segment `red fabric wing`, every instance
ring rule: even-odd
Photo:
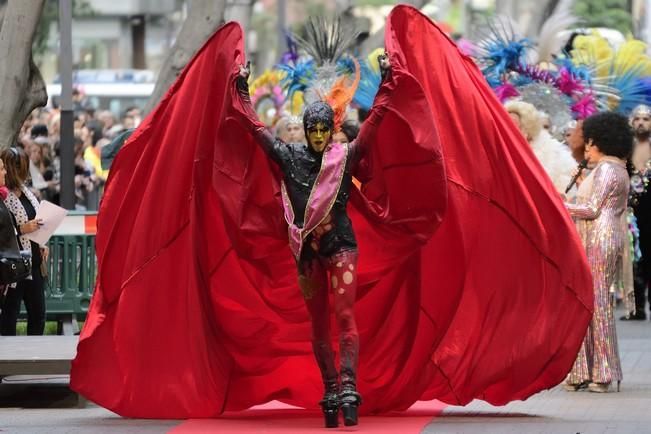
[[[394,9],[389,19],[385,41],[388,51],[397,55],[401,64],[412,73],[423,87],[433,110],[443,149],[446,166],[448,193],[448,210],[442,225],[421,253],[422,313],[444,337],[431,353],[431,366],[426,372],[425,398],[437,398],[453,404],[465,404],[477,397],[494,404],[504,404],[515,399],[524,399],[536,392],[559,383],[570,369],[592,314],[593,303],[592,280],[583,249],[572,222],[554,188],[526,142],[518,132],[471,59],[461,54],[455,45],[427,18],[411,7],[399,6]],[[426,336],[416,346],[427,348],[433,341]]]
[[[411,8],[397,6],[388,22],[386,43],[394,65],[392,79],[382,86],[374,106],[388,109],[378,125],[365,125],[360,135],[369,148],[360,175],[365,182],[361,191],[353,191],[349,208],[360,250],[357,314],[361,340],[359,383],[366,413],[405,408],[418,399],[438,398],[462,404],[477,396],[497,404],[521,398],[558,383],[570,368],[591,313],[591,281],[579,242],[566,212],[533,157],[475,68],[430,21]],[[208,417],[275,399],[313,408],[323,390],[311,349],[309,318],[296,283],[296,273],[283,223],[274,168],[254,142],[246,126],[233,81],[239,64],[244,63],[241,28],[232,22],[221,28],[192,60],[161,103],[125,145],[114,162],[99,216],[97,242],[100,275],[73,366],[70,386],[92,400],[124,416],[162,418]]]

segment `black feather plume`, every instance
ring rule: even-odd
[[[359,33],[344,28],[339,18],[330,21],[323,17],[311,17],[307,23],[305,28],[306,34],[305,38],[295,35],[296,42],[320,65],[328,63],[332,64],[336,62],[343,54],[354,42]]]

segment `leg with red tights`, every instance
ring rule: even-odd
[[[312,343],[313,351],[323,379],[325,391],[324,396],[320,403],[324,414],[326,427],[338,427],[338,413],[339,409],[338,394],[339,389],[338,380],[338,375],[335,365],[335,359],[331,344],[330,325],[330,313],[328,287],[326,270],[316,254],[310,255],[308,250],[302,257],[298,264],[299,284],[311,318],[312,326]]]
[[[328,262],[328,269],[330,273],[331,285],[334,295],[334,307],[340,335],[340,360],[341,386],[340,402],[344,417],[345,425],[357,425],[357,407],[361,402],[361,397],[356,390],[356,374],[358,362],[359,344],[359,338],[354,313],[354,305],[356,296],[357,280],[357,250],[348,250],[333,255]]]
[[[313,350],[323,378],[324,383],[337,382],[338,375],[334,363],[334,355],[331,344],[330,323],[330,310],[327,286],[327,278],[326,271],[315,254],[314,257],[307,260],[303,259],[298,263],[299,283],[312,323],[312,340]]]

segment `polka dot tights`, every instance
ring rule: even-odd
[[[330,300],[329,293],[333,294],[333,305],[340,338],[340,367],[342,384],[350,383],[354,384],[358,360],[359,340],[354,314],[354,306],[357,284],[357,251],[351,250],[335,254],[326,260],[317,256],[308,261],[299,261],[299,284],[312,320],[312,340],[314,353],[325,383],[337,381],[337,374],[330,330]]]

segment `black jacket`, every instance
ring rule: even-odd
[[[4,203],[4,201],[0,199],[0,257],[7,253],[13,256],[19,255],[20,251],[17,236],[15,229],[15,222],[13,216]]]

